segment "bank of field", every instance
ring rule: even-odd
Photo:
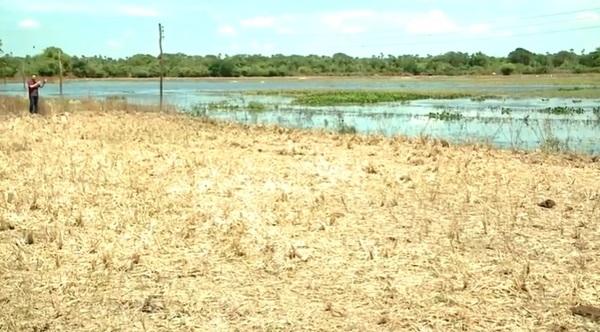
[[[592,309],[570,310],[577,305],[600,307],[600,163],[592,157],[516,153],[479,146],[449,146],[444,142],[330,134],[277,128],[219,124],[179,115],[132,112],[79,112],[32,117],[10,115],[0,121],[0,331],[332,331],[336,330],[375,331],[598,331],[600,324]],[[552,199],[557,205],[547,209],[537,204]]]

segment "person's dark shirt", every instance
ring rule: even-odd
[[[32,79],[27,82],[29,94],[29,96],[39,96],[39,91],[38,91],[40,86],[36,80],[35,80]]]

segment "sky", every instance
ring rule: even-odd
[[[503,57],[519,46],[538,53],[573,49],[576,53],[593,51],[600,46],[600,0],[444,0],[255,0],[251,1],[231,0],[212,1],[192,0],[105,0],[101,1],[71,0],[38,1],[34,0],[0,0],[0,38],[4,52],[20,56],[40,53],[45,47],[58,46],[69,55],[86,56],[98,55],[116,58],[127,57],[137,53],[158,55],[158,23],[163,23],[165,32],[164,52],[199,55],[270,54],[329,55],[340,52],[353,56],[394,55],[408,54],[437,55],[450,51],[479,52]]]

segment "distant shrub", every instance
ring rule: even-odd
[[[514,73],[515,69],[516,69],[514,65],[510,64],[504,64],[500,69],[500,71],[503,75],[508,76]]]

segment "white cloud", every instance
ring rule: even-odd
[[[279,16],[260,16],[243,19],[239,22],[240,28],[245,29],[269,29],[278,35],[289,35],[293,34],[297,31],[291,27],[299,22],[300,15],[283,15]],[[303,20],[302,22],[307,22],[307,20]]]
[[[28,12],[53,13],[84,14],[89,15],[105,15],[109,16],[120,15],[142,17],[159,17],[161,12],[154,7],[150,6],[135,4],[122,3],[112,0],[105,0],[102,2],[88,2],[69,0],[61,0],[52,2],[45,1],[43,2],[35,2],[25,1],[15,5]]]
[[[337,35],[342,33],[353,39],[347,42],[358,43],[361,38],[368,38],[368,42],[386,43],[386,40],[396,40],[400,37],[409,38],[417,38],[423,36],[437,37],[448,36],[454,38],[496,36],[503,33],[490,23],[478,20],[465,22],[460,20],[439,9],[426,11],[410,11],[357,9],[351,10],[317,12],[301,14],[285,14],[273,16],[259,16],[246,18],[239,21],[237,25],[229,26],[225,25],[220,27],[218,31],[222,35],[240,34],[243,29],[267,29],[274,35],[313,36],[325,43],[342,42]],[[247,32],[250,36],[253,32]],[[254,47],[263,49],[265,47]]]
[[[462,26],[441,10],[435,10],[424,12],[384,11],[360,10],[354,10],[352,11],[345,11],[325,13],[320,15],[320,23],[328,30],[335,33],[356,34],[368,32],[390,35],[402,33],[406,33],[410,35],[429,35],[455,33],[482,34],[488,33],[491,29],[490,24],[480,23]]]
[[[600,14],[596,12],[588,11],[587,12],[583,12],[578,14],[576,17],[577,20],[586,23],[591,23],[600,21]]]
[[[122,14],[129,16],[148,17],[159,17],[159,12],[155,9],[150,7],[138,5],[120,5],[117,7],[117,11]]]
[[[86,12],[89,13],[93,13],[95,10],[94,6],[75,1],[70,1],[62,0],[64,1],[44,2],[24,2],[22,5],[24,10],[29,11],[49,13],[82,13]]]
[[[406,25],[406,32],[413,34],[439,34],[456,32],[460,30],[458,24],[451,19],[443,12],[439,10],[434,10],[434,11],[418,14],[408,21]]]
[[[351,11],[344,11],[329,13],[321,15],[320,20],[325,26],[337,33],[342,33],[351,34],[365,32],[368,26],[373,23],[373,19],[377,17],[379,14],[369,10],[355,10]]]
[[[18,26],[23,29],[36,29],[40,27],[40,23],[37,21],[33,19],[28,18],[23,20],[18,23]]]
[[[233,26],[229,25],[223,25],[218,28],[218,34],[223,36],[232,37],[237,35],[237,31]]]
[[[271,28],[275,26],[276,24],[276,19],[275,17],[267,16],[258,16],[260,17],[255,17],[242,20],[240,23],[241,26],[247,28]]]

